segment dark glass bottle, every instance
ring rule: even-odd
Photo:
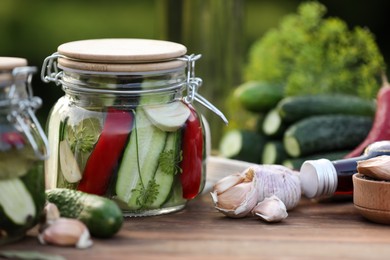
[[[301,167],[300,172],[302,191],[306,197],[311,198],[330,197],[336,195],[351,195],[353,191],[352,175],[357,172],[357,162],[381,155],[390,155],[390,141],[385,141],[379,141],[369,145],[361,156],[352,158],[331,161],[327,159],[309,160],[304,162]]]

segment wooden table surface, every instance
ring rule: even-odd
[[[94,245],[88,249],[79,249],[40,245],[35,236],[35,230],[20,242],[2,247],[0,250],[12,250],[37,251],[44,253],[59,255],[67,259],[390,259],[390,226],[375,224],[367,221],[356,212],[351,201],[347,202],[313,202],[303,198],[298,207],[289,213],[289,217],[279,224],[267,224],[255,218],[233,219],[225,217],[214,209],[210,196],[206,194],[188,203],[186,209],[172,214],[152,217],[127,219],[121,231],[113,238],[106,240],[94,239]]]

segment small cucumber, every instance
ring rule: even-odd
[[[301,119],[311,116],[333,114],[341,114],[352,115],[369,116],[373,117],[376,110],[376,104],[374,100],[363,99],[357,96],[337,94],[338,95],[327,95],[323,94],[321,95],[308,95],[287,97],[281,100],[278,104],[276,109],[277,109],[283,121],[288,122],[295,122]]]
[[[58,208],[62,217],[65,217],[78,219],[84,223],[88,228],[92,236],[103,238],[107,238],[112,236],[118,232],[123,223],[123,217],[122,212],[116,203],[113,201],[103,197],[74,190],[57,188],[46,191],[47,200],[50,202],[55,204]]]
[[[284,146],[288,155],[295,158],[317,153],[338,150],[344,150],[351,149],[360,143],[368,134],[371,128],[373,120],[371,117],[363,116],[341,115],[324,115],[322,116],[310,117],[299,121],[289,127],[284,134]]]
[[[283,98],[283,86],[279,85],[271,84],[267,82],[257,81],[250,81],[244,83],[236,88],[233,94],[239,101],[242,106],[246,109],[253,112],[266,112],[275,107],[278,102]]]

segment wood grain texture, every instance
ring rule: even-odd
[[[30,235],[23,240],[15,244],[4,246],[0,250],[33,250],[61,255],[67,259],[132,259],[332,259],[387,259],[390,254],[390,227],[369,222],[358,214],[351,201],[345,202],[312,202],[302,198],[298,207],[289,213],[289,217],[281,223],[273,224],[267,224],[251,217],[243,219],[232,219],[225,217],[214,209],[209,195],[204,195],[199,198],[189,202],[187,209],[174,214],[152,217],[126,219],[124,226],[115,237],[107,240],[94,239],[94,244],[92,248],[83,250],[39,245],[35,236],[36,232],[32,231]]]

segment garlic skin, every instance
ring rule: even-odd
[[[46,203],[44,210],[46,224],[50,224],[54,222],[55,221],[60,218],[60,213],[57,206],[53,203],[47,202],[49,203]]]
[[[280,165],[257,165],[252,167],[251,167],[255,173],[255,177],[257,180],[258,202],[260,202],[267,198],[273,195],[277,196],[284,204],[289,211],[298,205],[301,197],[301,188],[300,181],[298,173],[284,166]]]
[[[279,222],[288,217],[287,209],[283,202],[277,197],[277,196],[273,195],[270,197],[266,198],[255,206],[252,211],[252,214],[259,217],[263,220],[267,222]]]
[[[244,217],[249,214],[257,202],[257,196],[256,181],[254,177],[254,172],[250,170],[239,174],[234,174],[226,177],[217,182],[214,186],[211,196],[215,206],[215,208],[227,216],[234,218],[239,218]]]
[[[76,219],[64,218],[60,218],[54,221],[38,234],[38,239],[41,244],[51,244],[61,246],[74,246],[77,248],[83,249],[92,246],[93,243],[90,237],[88,229],[85,224],[80,221]]]
[[[390,156],[386,155],[381,155],[383,156],[374,157],[366,160],[358,161],[357,164],[357,170],[359,173],[369,177],[371,177],[378,180],[390,181]]]

